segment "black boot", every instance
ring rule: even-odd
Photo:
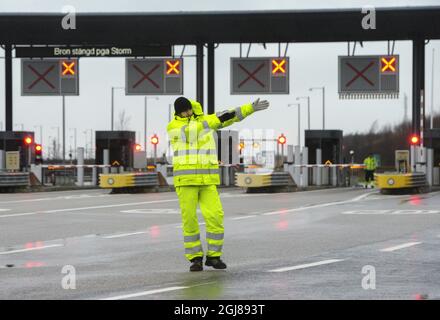
[[[203,271],[203,258],[201,257],[196,257],[191,260],[192,264],[190,267],[190,271],[192,272],[197,271]]]
[[[227,265],[218,257],[207,257],[206,260],[205,265],[207,266],[211,266],[215,269],[226,269],[227,267]]]

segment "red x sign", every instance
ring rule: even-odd
[[[371,67],[376,63],[373,61],[371,61],[367,66],[360,71],[353,66],[353,65],[348,62],[346,62],[346,65],[356,73],[355,77],[353,77],[348,83],[347,81],[346,87],[348,87],[353,83],[359,78],[363,78],[366,82],[372,86],[374,86],[374,83],[363,74]]]
[[[238,88],[239,88],[245,84],[248,80],[252,79],[256,82],[262,87],[266,87],[265,86],[255,75],[265,66],[265,63],[262,63],[252,72],[249,71],[240,64],[238,64],[239,68],[243,70],[248,76],[248,77],[241,82],[238,86]]]
[[[140,79],[131,87],[135,88],[139,86],[143,81],[148,80],[152,85],[158,89],[160,88],[159,84],[158,84],[153,80],[149,77],[149,76],[157,70],[160,66],[160,64],[157,64],[151,69],[146,73],[136,65],[134,64],[133,63],[133,68],[142,75],[141,79]]]
[[[29,90],[33,88],[35,85],[41,81],[44,81],[51,89],[55,89],[55,86],[46,79],[46,76],[56,67],[53,65],[51,66],[44,72],[42,74],[37,71],[32,65],[28,65],[28,67],[37,77],[37,78],[28,88]]]

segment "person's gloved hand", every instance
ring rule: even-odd
[[[222,123],[235,117],[235,111],[224,111],[217,116]]]
[[[254,111],[259,111],[267,109],[269,106],[269,102],[266,100],[260,101],[259,97],[257,100],[252,103],[252,108],[253,106]]]

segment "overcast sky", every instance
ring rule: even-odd
[[[398,123],[404,116],[404,94],[408,96],[408,115],[411,116],[411,92],[412,54],[411,41],[398,41],[395,46],[395,54],[400,54],[400,98],[384,100],[340,100],[337,93],[337,56],[347,54],[347,43],[305,44],[290,44],[288,52],[290,59],[290,94],[260,96],[271,101],[270,110],[256,114],[231,128],[272,129],[287,136],[288,144],[297,144],[297,107],[288,108],[287,103],[294,103],[297,96],[311,95],[311,129],[322,129],[322,98],[319,91],[309,92],[309,87],[326,86],[326,129],[341,129],[346,133],[368,130],[374,121],[378,119],[379,126]],[[210,0],[126,0],[121,2],[102,0],[0,0],[0,12],[61,12],[64,5],[74,6],[78,12],[118,12],[123,11],[138,12],[240,10],[272,10],[326,8],[360,8],[365,5],[382,6],[419,6],[440,5],[440,0],[389,0],[385,1],[337,0],[297,0],[293,1],[273,0],[218,1]],[[90,130],[110,130],[111,86],[123,87],[125,83],[124,58],[81,58],[80,63],[80,97],[66,97],[67,112],[66,137],[67,150],[73,143],[73,128],[77,128],[78,146],[85,146],[85,130],[89,130],[87,138],[90,142]],[[44,144],[48,143],[50,137],[57,137],[57,127],[61,127],[61,97],[21,97],[20,60],[15,58],[13,65],[14,89],[14,130],[36,130],[36,139],[40,140],[40,130],[33,126],[43,126]],[[253,101],[258,96],[230,96],[229,91],[229,58],[239,56],[239,45],[222,44],[216,51],[216,111]],[[130,118],[130,130],[136,131],[138,137],[143,136],[143,96],[125,96],[123,89],[115,92],[115,119],[124,108]],[[166,96],[148,100],[148,136],[156,133],[163,138],[168,117],[168,106],[175,100],[176,96]],[[434,109],[440,113],[440,41],[431,41],[426,47],[426,95],[428,112],[431,104],[431,77],[432,49],[435,48]],[[195,99],[195,57],[186,57],[184,63],[184,95]],[[366,42],[363,49],[357,46],[356,55],[387,54],[387,42]],[[277,56],[278,45],[268,45],[266,50],[261,46],[253,44],[249,56]],[[4,111],[4,63],[0,63],[0,107]],[[302,130],[307,125],[306,101],[303,101],[301,112]],[[188,46],[184,54],[195,54],[195,48]],[[1,130],[5,125],[3,111],[0,114]],[[176,47],[176,52],[180,52],[182,47]],[[166,146],[162,143],[159,151]],[[143,140],[138,138],[139,142],[143,144]]]

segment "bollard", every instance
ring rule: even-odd
[[[5,156],[5,152],[4,150],[0,150],[0,171],[4,171],[5,169],[6,160]]]
[[[304,166],[302,170],[302,179],[303,183],[302,186],[304,187],[308,187],[309,183],[309,179],[308,170],[309,170],[307,166]],[[308,165],[308,147],[303,147],[302,152],[302,164],[304,165]]]
[[[316,184],[317,186],[321,186],[322,184],[322,169],[319,165],[323,164],[322,163],[322,154],[321,149],[316,149],[316,163],[318,166],[316,172]]]
[[[300,168],[301,163],[301,159],[300,146],[294,146],[294,151],[295,155],[294,160],[294,164],[296,165],[294,168],[294,180],[297,185],[297,186],[301,186],[301,166]]]
[[[110,163],[109,149],[104,149],[103,152],[103,164],[108,166]],[[109,171],[109,167],[104,167],[103,169],[103,173],[106,174],[108,174],[110,170]]]
[[[290,164],[294,162],[294,146],[292,145],[287,145],[287,162]]]
[[[80,147],[77,150],[77,166],[78,164],[77,173],[77,185],[80,186],[84,186],[84,148]]]
[[[92,171],[92,185],[96,186],[98,184],[97,181],[97,167],[95,166],[93,166]]]
[[[223,185],[226,186],[230,186],[230,180],[228,167],[226,164],[225,166],[221,166],[223,175]]]
[[[433,170],[433,185],[440,185],[440,167],[434,167]]]
[[[332,166],[334,167],[331,167],[332,175],[332,186],[337,186],[337,170],[336,166]]]
[[[432,186],[433,184],[433,173],[434,155],[434,150],[430,148],[428,149],[427,150],[427,166],[426,164],[427,172],[427,179],[429,186]]]

